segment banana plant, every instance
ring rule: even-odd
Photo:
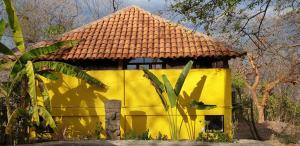
[[[175,140],[178,138],[179,132],[178,134],[177,120],[177,116],[173,116],[174,109],[175,110],[176,110],[178,103],[178,98],[187,76],[193,64],[193,61],[189,61],[185,66],[182,71],[177,80],[174,89],[170,82],[168,78],[164,73],[162,76],[162,80],[163,82],[160,81],[157,76],[156,76],[146,68],[143,68],[144,74],[144,76],[150,80],[160,98],[160,100],[166,112],[167,112],[170,125],[170,128],[171,138]],[[209,105],[202,103],[204,102],[199,102],[195,100],[194,100],[190,103],[190,107],[202,110],[206,109],[210,109],[216,107],[215,105]]]
[[[185,66],[182,71],[178,78],[174,89],[170,82],[168,78],[165,74],[162,77],[163,82],[162,82],[151,72],[147,69],[143,67],[144,75],[145,77],[149,79],[154,87],[159,96],[163,106],[168,115],[168,119],[170,124],[170,128],[171,138],[175,140],[178,138],[177,118],[177,116],[174,117],[173,113],[176,108],[178,100],[178,97],[182,88],[186,78],[193,64],[193,61],[189,61]]]
[[[17,55],[10,49],[7,46],[0,42],[0,54],[4,55],[0,60],[0,69],[10,70],[8,83],[2,92],[5,93],[5,98],[7,110],[7,118],[6,133],[9,134],[13,126],[16,121],[17,117],[24,115],[29,115],[33,124],[40,125],[40,119],[42,117],[44,126],[49,126],[55,130],[56,125],[51,115],[51,106],[48,91],[43,81],[42,77],[52,80],[57,80],[56,72],[75,77],[80,78],[90,84],[103,89],[108,88],[105,84],[76,67],[63,62],[49,61],[38,61],[39,58],[62,49],[67,49],[78,45],[79,41],[75,40],[57,42],[45,47],[36,48],[26,52],[22,32],[16,13],[12,4],[11,0],[3,0],[8,16],[8,23],[13,33],[13,38],[17,48],[21,53],[21,55]],[[10,105],[10,99],[13,94],[19,97],[29,97],[29,100],[25,107],[15,107],[13,111]],[[2,19],[0,22],[0,41],[7,27],[6,21]],[[37,101],[37,90],[39,90],[43,98],[44,105],[39,105]],[[27,102],[25,99],[23,102]],[[11,59],[4,59],[9,58]]]

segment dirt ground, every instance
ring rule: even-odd
[[[293,146],[300,146],[300,127],[297,127],[293,125],[286,123],[274,121],[267,121],[265,122],[260,124],[256,124],[257,129],[260,136],[266,143],[271,144],[277,146],[286,146],[284,145]],[[236,137],[238,139],[254,139],[250,131],[251,131],[249,124],[248,124],[244,121],[240,121],[238,125],[238,129]]]

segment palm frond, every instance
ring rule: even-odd
[[[34,69],[37,71],[50,70],[62,73],[66,75],[67,75],[80,78],[86,81],[87,83],[98,86],[99,87],[105,89],[107,88],[105,84],[93,77],[89,75],[85,72],[74,66],[70,65],[66,63],[53,61],[40,61],[34,63]]]
[[[18,19],[16,12],[14,8],[11,0],[3,0],[8,17],[9,23],[10,28],[14,31],[12,31],[13,35],[13,39],[17,47],[20,51],[20,52],[24,53],[25,51],[25,43],[23,37],[21,26]]]
[[[176,95],[178,96],[179,95],[184,83],[187,76],[193,64],[193,61],[189,61],[185,66],[182,71],[178,79],[177,78],[177,82],[176,82],[174,90]]]
[[[15,123],[17,122],[17,118],[20,116],[28,115],[27,114],[27,113],[25,109],[21,108],[16,108],[18,109],[15,109],[8,119],[8,121],[6,125],[5,132],[6,134],[10,134],[12,132],[12,128]]]
[[[171,108],[175,107],[176,105],[177,100],[178,96],[176,95],[172,86],[166,75],[162,75],[162,77],[166,90],[169,100]]]

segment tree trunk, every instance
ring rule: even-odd
[[[264,110],[264,106],[257,106],[258,114],[258,123],[263,123],[265,121]]]

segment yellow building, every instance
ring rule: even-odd
[[[83,69],[89,74],[105,83],[108,87],[108,91],[103,91],[86,83],[79,79],[61,75],[61,80],[53,81],[47,81],[47,85],[51,97],[52,113],[66,137],[79,138],[95,135],[96,123],[102,122],[102,125],[105,129],[105,108],[104,103],[109,100],[121,100],[121,115],[120,124],[121,136],[128,132],[142,133],[148,129],[152,137],[156,138],[159,133],[170,136],[169,122],[166,113],[154,88],[141,70],[141,66],[148,68],[161,79],[161,75],[166,74],[174,87],[183,66],[190,60],[194,61],[193,67],[188,75],[180,94],[177,109],[171,115],[176,117],[179,139],[195,139],[200,132],[224,132],[231,135],[232,129],[231,76],[228,66],[228,60],[242,55],[229,47],[201,33],[195,33],[188,29],[147,12],[137,7],[129,7],[66,33],[57,40],[80,40],[79,46],[60,51],[43,59],[67,62]],[[205,110],[197,110],[190,107],[190,103],[193,99],[208,104],[216,105],[216,108]],[[53,42],[50,41],[44,41],[35,45],[42,46]]]

